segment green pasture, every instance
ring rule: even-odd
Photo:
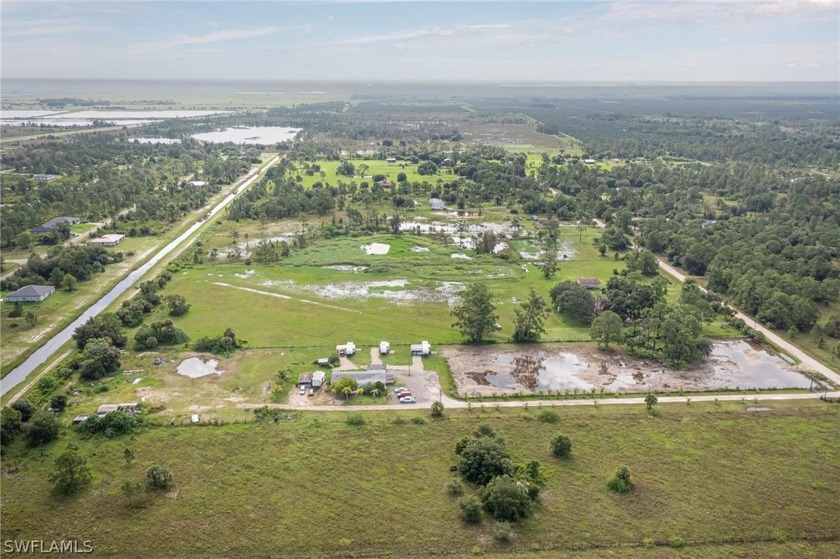
[[[349,183],[354,181],[358,183],[366,181],[372,186],[371,177],[380,174],[384,175],[389,181],[396,183],[399,173],[405,173],[409,182],[421,182],[425,181],[433,185],[440,179],[444,181],[450,181],[456,178],[452,172],[451,168],[441,167],[436,175],[420,175],[417,171],[418,164],[414,164],[406,160],[399,160],[394,163],[389,163],[382,159],[346,158],[356,167],[356,176],[337,175],[336,170],[342,161],[330,160],[317,160],[309,163],[319,165],[324,177],[317,171],[312,175],[305,174],[302,163],[295,163],[298,168],[297,174],[301,176],[303,186],[308,189],[316,182],[328,183],[335,186],[339,181]],[[360,174],[360,165],[367,165],[364,175]]]
[[[98,556],[147,557],[269,556],[281,550],[283,556],[467,557],[486,552],[519,553],[508,557],[529,557],[545,550],[547,557],[831,557],[838,539],[840,438],[836,436],[840,407],[819,403],[778,403],[769,412],[751,413],[741,404],[662,405],[660,418],[650,418],[641,405],[556,409],[561,421],[555,425],[540,422],[538,407],[502,410],[489,405],[462,411],[447,410],[443,420],[432,421],[426,411],[364,412],[365,426],[349,426],[340,412],[294,413],[295,420],[277,423],[150,427],[130,437],[85,439],[66,428],[58,441],[30,450],[17,440],[5,452],[2,479],[3,506],[0,512],[5,539],[90,539]],[[539,460],[548,480],[534,515],[514,526],[515,537],[509,544],[495,542],[491,519],[474,526],[459,521],[457,501],[446,493],[456,442],[482,424],[491,424],[506,441],[516,461]],[[77,444],[93,470],[92,488],[64,500],[51,495],[47,479],[56,456],[70,443]],[[172,470],[176,487],[169,493],[145,493],[129,504],[119,489],[124,481],[139,481],[152,463]],[[609,492],[605,481],[620,463],[630,466],[635,488],[625,496]],[[560,431],[575,441],[571,458],[557,461],[549,451],[549,440]],[[137,459],[128,465],[122,457],[125,447],[132,448]],[[827,545],[807,543],[806,538],[828,538]],[[406,420],[422,416],[422,425]]]
[[[383,234],[319,240],[276,264],[246,266],[221,260],[202,264],[178,273],[169,284],[166,292],[184,295],[192,305],[191,312],[175,321],[194,338],[219,335],[226,327],[232,327],[254,347],[280,347],[337,343],[348,340],[373,346],[383,339],[396,344],[409,344],[424,339],[437,344],[459,342],[460,334],[452,328],[448,295],[405,301],[401,292],[440,291],[450,284],[463,284],[478,280],[486,282],[496,297],[502,330],[490,337],[504,342],[512,334],[514,310],[533,287],[547,300],[549,291],[558,281],[582,276],[608,278],[613,269],[622,267],[624,263],[601,257],[565,260],[554,278],[545,279],[536,267],[515,260],[508,262],[486,255],[481,255],[429,236]],[[553,312],[546,321],[546,340],[588,340],[589,328]],[[361,247],[373,243],[390,244],[387,255],[367,255]],[[364,267],[356,272],[334,268],[342,266]],[[472,260],[452,259],[452,254],[467,254]],[[582,245],[580,252],[584,257],[594,251]],[[426,248],[429,252],[413,252],[414,247]],[[384,296],[365,296],[366,291]]]

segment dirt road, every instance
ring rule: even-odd
[[[836,384],[840,386],[840,374],[809,355],[799,348],[779,336],[769,329],[758,323],[755,318],[733,307],[737,317],[746,323],[751,324],[755,330],[762,332],[766,339],[796,359],[800,361],[799,368],[821,374]],[[658,267],[682,283],[686,281],[686,275],[667,263],[657,255]],[[605,228],[606,224],[602,220],[592,219],[598,228]],[[701,287],[702,291],[708,291]],[[631,245],[634,249],[636,245]]]

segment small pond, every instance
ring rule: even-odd
[[[178,374],[192,378],[198,378],[213,374],[221,375],[223,371],[217,370],[218,360],[214,359],[205,360],[195,357],[184,360],[177,367]]]

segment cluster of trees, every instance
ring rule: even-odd
[[[451,312],[456,321],[451,326],[460,330],[467,343],[475,344],[484,341],[487,335],[499,329],[498,316],[495,312],[496,307],[492,300],[492,294],[483,283],[473,283],[468,286]],[[545,332],[544,321],[549,312],[545,301],[532,287],[527,298],[515,310],[514,331],[511,337],[512,342],[523,343],[537,342]]]
[[[202,337],[195,343],[193,347],[195,351],[206,352],[223,355],[227,355],[231,352],[242,347],[246,342],[237,338],[234,330],[228,327],[222,335],[216,338]]]
[[[177,345],[189,342],[189,336],[181,329],[175,326],[172,320],[166,318],[165,320],[153,322],[149,324],[144,324],[139,328],[135,334],[134,339],[138,350],[153,349],[159,345]]]
[[[88,245],[71,245],[51,248],[44,257],[34,253],[30,256],[25,265],[15,271],[13,275],[2,282],[2,290],[13,290],[27,285],[50,284],[56,287],[74,290],[77,282],[89,280],[94,274],[101,273],[107,265],[121,261],[123,257],[122,253],[109,253],[105,248]]]
[[[45,444],[57,438],[60,426],[58,420],[53,414],[46,411],[39,410],[32,404],[26,400],[18,400],[10,406],[4,406],[0,412],[0,445],[4,446],[15,440],[18,436],[22,435],[30,446],[37,446]]]
[[[482,508],[499,521],[517,521],[530,515],[533,509],[546,480],[539,462],[533,461],[523,464],[515,464],[506,446],[504,439],[498,436],[490,426],[482,425],[473,434],[460,440],[456,445],[455,452],[458,457],[458,470],[463,479],[480,487],[479,496],[469,496],[461,498],[459,504],[462,520],[469,522],[480,522]]]

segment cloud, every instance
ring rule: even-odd
[[[840,9],[840,3],[836,0],[776,1],[764,2],[746,2],[738,0],[729,0],[716,2],[616,2],[609,4],[603,19],[617,21],[635,21],[644,20],[659,21],[674,24],[693,24],[702,25],[712,23],[725,23],[731,21],[753,20],[757,18],[766,19],[799,15],[819,15]]]
[[[58,18],[23,20],[12,20],[5,18],[2,32],[4,37],[26,37],[49,36],[68,34],[92,30],[90,26],[75,18]]]
[[[211,32],[201,35],[186,35],[170,40],[165,40],[143,43],[136,43],[128,46],[128,51],[132,54],[143,54],[167,49],[180,46],[198,45],[221,42],[242,40],[255,38],[272,34],[278,30],[274,27],[259,27],[261,28],[241,29],[235,29]]]

